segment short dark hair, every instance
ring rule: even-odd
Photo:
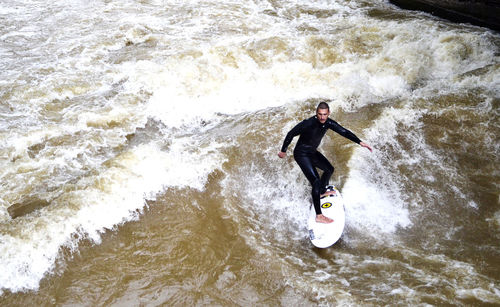
[[[327,103],[323,101],[324,102],[320,102],[317,107],[316,111],[318,111],[320,109],[328,109],[329,112],[329,105]]]

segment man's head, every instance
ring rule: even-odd
[[[317,118],[320,123],[324,124],[328,118],[328,117],[330,114],[329,105],[325,102],[320,102],[317,108],[316,113]]]

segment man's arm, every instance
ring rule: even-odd
[[[283,158],[286,156],[286,152],[288,147],[292,141],[294,137],[300,134],[305,124],[305,121],[302,121],[289,131],[286,136],[280,151],[277,155],[281,158]]]
[[[372,148],[366,143],[361,141],[356,135],[349,130],[343,127],[335,121],[331,119],[331,124],[330,128],[341,135],[358,144],[361,146],[366,148],[372,152]]]
[[[349,130],[343,127],[335,121],[330,119],[329,121],[330,129],[331,129],[344,137],[358,144],[362,143],[361,142],[361,140],[353,133]]]

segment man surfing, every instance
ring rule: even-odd
[[[316,116],[304,120],[298,124],[291,130],[287,134],[283,143],[281,150],[278,154],[279,158],[284,158],[288,147],[295,136],[300,135],[299,139],[294,150],[294,158],[301,169],[312,186],[312,193],[313,203],[316,214],[316,222],[321,223],[330,223],[334,221],[321,213],[320,198],[324,196],[334,194],[334,191],[326,191],[329,180],[334,171],[334,167],[331,164],[317,149],[320,144],[323,137],[329,128],[330,129],[367,149],[371,152],[372,148],[367,144],[361,141],[356,135],[333,120],[329,118],[330,112],[327,102],[320,102],[316,110]],[[316,168],[322,169],[323,173],[320,178]]]

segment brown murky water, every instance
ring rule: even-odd
[[[486,29],[449,23],[376,1],[299,2],[265,1],[220,3],[211,1],[71,2],[59,4],[21,1],[1,4],[0,71],[0,306],[62,305],[105,306],[208,305],[275,306],[340,305],[500,305],[499,108],[499,35]],[[372,154],[330,131],[320,148],[337,169],[331,181],[339,187],[346,203],[346,227],[341,241],[327,250],[314,249],[307,237],[306,226],[310,187],[291,156],[283,161],[276,156],[286,133],[300,120],[311,116],[319,100],[330,100],[333,118],[376,148]],[[29,197],[47,201],[50,205],[20,218],[11,219],[6,208]]]

